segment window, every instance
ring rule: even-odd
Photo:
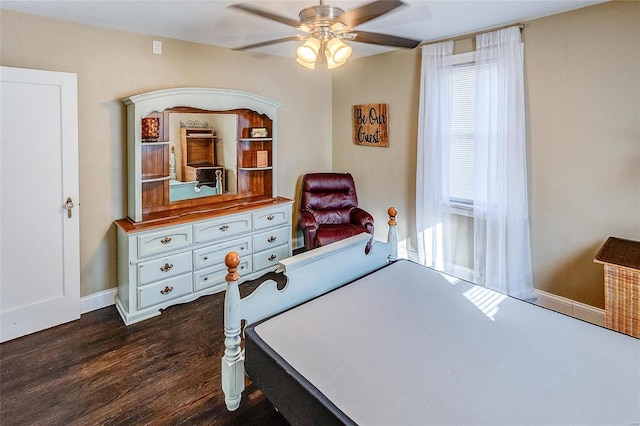
[[[454,204],[471,207],[473,203],[474,193],[474,166],[476,99],[476,77],[475,54],[473,52],[462,54],[454,55],[452,59],[451,81],[452,87],[450,146],[449,191],[450,201]]]
[[[534,296],[531,269],[526,174],[526,157],[523,60],[520,27],[511,27],[477,36],[475,56],[452,55],[453,41],[423,45],[416,190],[416,222],[420,263],[450,272],[456,261],[452,243],[456,232],[454,220],[473,224],[473,252],[474,282],[515,297],[528,298]],[[459,221],[459,215],[472,217],[472,221]]]

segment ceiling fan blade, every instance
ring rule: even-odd
[[[286,17],[255,8],[246,4],[235,4],[228,7],[235,8],[258,16],[282,23],[289,26],[296,28],[300,27],[300,22]]]
[[[407,48],[416,48],[420,43],[420,41],[401,37],[377,33],[361,31],[354,31],[355,37],[352,41],[358,42],[388,46]]]
[[[233,50],[243,50],[255,48],[275,44],[290,41],[298,41],[302,40],[307,37],[300,35],[294,35],[296,36],[291,36],[283,38],[266,41],[257,43],[236,48]]]
[[[339,16],[338,20],[352,28],[356,26],[378,17],[404,4],[404,2],[397,0],[391,1],[383,0],[379,0],[367,4],[358,8],[348,11]]]

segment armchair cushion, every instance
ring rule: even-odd
[[[316,173],[303,176],[302,185],[301,206],[297,225],[302,229],[305,241],[305,248],[310,249],[328,244],[360,233],[367,232],[373,234],[373,217],[358,206],[355,184],[351,175],[347,173]]]

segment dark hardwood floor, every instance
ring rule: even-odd
[[[249,382],[239,409],[233,412],[227,411],[220,383],[220,360],[223,353],[223,292],[188,303],[167,308],[160,316],[126,327],[113,306],[84,314],[80,320],[0,344],[0,422],[3,426],[18,425],[144,425],[148,424],[195,425],[289,425],[259,390]],[[243,295],[253,288],[255,284],[242,284]]]

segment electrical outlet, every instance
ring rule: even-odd
[[[153,46],[152,51],[154,54],[162,54],[162,42],[154,40],[153,42]]]

